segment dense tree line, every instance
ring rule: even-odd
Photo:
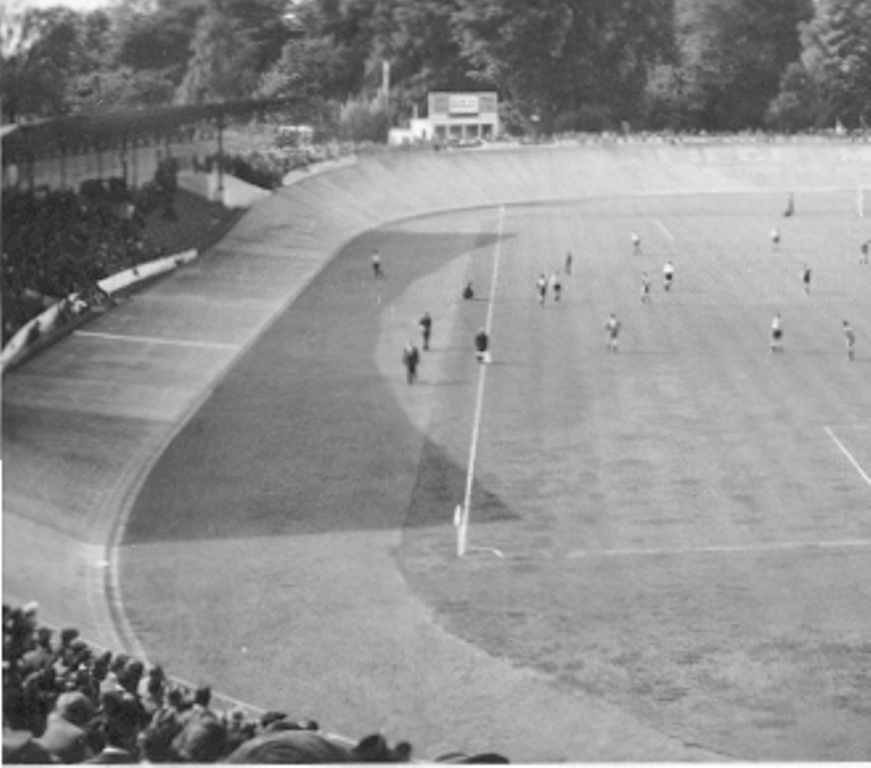
[[[117,0],[104,8],[81,14],[66,8],[30,9],[12,0],[2,4],[2,104],[4,122],[73,113],[226,101],[246,98],[303,97],[326,114],[338,114],[339,105],[373,100],[381,88],[385,62],[389,62],[391,116],[396,122],[408,118],[430,90],[493,89],[499,91],[508,128],[544,132],[632,127],[700,130],[801,129],[836,125],[861,128],[871,116],[871,0]]]

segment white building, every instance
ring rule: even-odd
[[[441,142],[452,143],[495,139],[499,132],[498,105],[497,94],[493,92],[463,93],[433,92],[428,95],[428,122],[432,132],[430,137]]]

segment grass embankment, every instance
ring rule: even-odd
[[[175,204],[176,220],[168,220],[161,211],[155,211],[147,217],[144,235],[146,240],[168,254],[181,252],[193,248],[203,252],[218,241],[224,235],[244,211],[228,208],[220,203],[209,201],[190,192],[181,189],[176,191]]]

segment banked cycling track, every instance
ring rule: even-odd
[[[609,760],[717,760],[723,757],[655,730],[615,707],[554,689],[544,677],[469,646],[446,632],[407,588],[392,559],[402,520],[382,519],[364,539],[343,530],[324,538],[316,528],[290,539],[256,527],[226,537],[220,529],[191,532],[183,520],[159,520],[167,535],[143,535],[134,510],[155,466],[173,460],[172,449],[208,434],[208,419],[243,422],[252,411],[305,408],[307,404],[282,402],[282,376],[302,375],[292,361],[272,366],[269,381],[258,377],[256,359],[282,357],[274,330],[292,309],[307,311],[296,300],[345,243],[386,223],[446,211],[612,195],[838,188],[855,189],[870,178],[871,146],[816,142],[775,144],[702,142],[683,146],[627,144],[437,153],[399,153],[370,158],[300,181],[253,207],[219,245],[197,261],[5,376],[3,398],[3,550],[4,602],[39,600],[44,619],[58,626],[75,625],[92,643],[141,655],[257,705],[317,717],[332,729],[356,735],[383,728],[388,737],[410,739],[422,757],[456,749],[499,750],[518,761]],[[208,590],[210,572],[245,571],[251,584],[241,605],[226,608],[225,621],[251,625],[250,646],[222,648],[195,620],[199,605],[222,606],[222,593]],[[191,487],[184,481],[194,466],[175,466],[156,494],[221,495],[243,504],[247,494],[269,494],[268,477],[230,472],[211,489]],[[168,634],[137,623],[137,604],[125,598],[124,563],[153,579],[153,599],[166,605]],[[257,635],[268,632],[287,637],[287,659],[257,656]],[[400,436],[385,464],[383,481],[390,483],[392,464],[419,457],[420,445]],[[190,583],[170,582],[148,563],[192,560]],[[272,615],[270,595],[279,590],[299,603],[293,616]],[[232,680],[247,679],[246,691],[222,687],[227,667],[236,667]],[[281,574],[259,569],[260,563],[275,562],[275,551],[287,553]],[[189,667],[173,663],[174,650],[183,647],[199,661]],[[264,433],[262,455],[267,463],[272,440],[293,438]],[[368,253],[362,252],[362,270],[368,270]]]

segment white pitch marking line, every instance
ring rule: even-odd
[[[581,550],[569,553],[566,559],[577,559],[591,557],[650,556],[663,555],[673,555],[719,553],[744,553],[814,549],[871,548],[871,540],[864,539],[850,540],[813,542],[780,542],[743,545],[721,545],[679,548],[620,549],[608,550]]]
[[[656,218],[655,217],[654,222],[668,239],[673,242],[675,241],[675,237],[670,231],[663,223],[660,219]]]
[[[106,339],[108,340],[174,346],[210,349],[235,350],[240,349],[240,345],[227,343],[190,340],[170,339],[98,332],[77,330],[73,333],[78,336]]]
[[[468,525],[470,504],[476,460],[483,404],[484,389],[486,380],[487,363],[482,362],[480,366],[472,433],[461,524],[467,529]],[[505,214],[505,207],[501,205],[500,210],[496,248],[494,258],[493,273],[488,303],[488,309],[485,324],[485,330],[489,336],[492,323],[501,252],[501,247]]]
[[[866,473],[858,462],[830,428],[827,426],[824,428],[836,445],[846,457],[868,485],[871,486],[871,477]]]

